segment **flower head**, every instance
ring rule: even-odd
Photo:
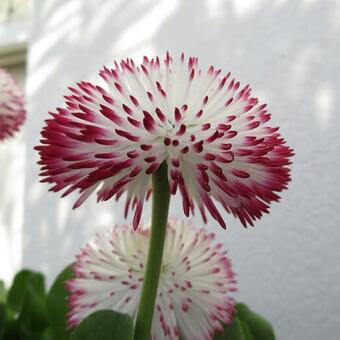
[[[143,202],[150,192],[150,175],[166,160],[168,167],[168,179],[172,195],[178,190],[182,197],[184,214],[188,216],[197,205],[206,222],[206,210],[225,228],[225,223],[216,204],[216,200],[227,211],[238,217],[244,225],[253,225],[253,220],[260,218],[263,212],[268,212],[269,203],[279,199],[278,193],[287,187],[290,178],[288,165],[292,150],[288,147],[276,128],[267,126],[270,116],[264,105],[250,95],[250,86],[241,87],[239,82],[212,66],[206,70],[200,70],[197,58],[185,59],[184,55],[175,61],[168,53],[162,63],[158,57],[150,60],[145,57],[143,63],[138,66],[130,59],[116,63],[113,69],[104,68],[100,73],[106,84],[105,88],[86,82],[80,82],[76,88],[70,87],[71,94],[66,97],[66,107],[57,109],[42,131],[41,145],[35,148],[40,152],[43,181],[54,184],[50,190],[55,191],[65,189],[64,196],[78,189],[81,194],[75,204],[76,208],[96,190],[99,202],[127,193],[126,214],[131,204],[135,211],[133,226],[137,227],[141,217]]]
[[[4,70],[0,68],[0,140],[2,140],[13,135],[14,132],[18,131],[20,127],[24,121],[26,116],[26,111],[24,105],[24,99],[23,94],[13,77]]]
[[[180,333],[187,339],[210,339],[214,331],[222,328],[222,323],[230,323],[232,316],[234,301],[229,295],[236,287],[231,265],[221,244],[213,243],[214,235],[203,229],[195,228],[182,222],[175,221],[168,225],[161,272],[152,327],[152,339],[178,339]],[[102,309],[110,309],[131,315],[136,316],[143,280],[150,233],[148,229],[139,228],[136,232],[126,226],[116,226],[112,231],[99,234],[94,241],[86,245],[78,257],[74,266],[75,270],[75,277],[66,283],[71,293],[70,298],[69,326],[73,327],[94,311]]]

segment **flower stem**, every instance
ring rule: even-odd
[[[161,269],[163,252],[166,232],[170,199],[170,192],[169,188],[166,162],[163,162],[152,177],[153,195],[152,208],[151,234],[143,286],[136,321],[134,336],[134,340],[149,340],[156,298]]]

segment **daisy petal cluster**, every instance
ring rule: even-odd
[[[8,137],[12,136],[14,132],[18,131],[20,127],[23,123],[26,117],[26,111],[24,105],[24,98],[23,94],[18,85],[12,76],[4,70],[0,68],[0,141]]]
[[[134,211],[133,225],[136,229],[140,221],[144,202],[150,192],[150,177],[165,160],[168,166],[168,179],[172,195],[179,191],[182,198],[184,212],[187,217],[197,206],[205,222],[207,210],[222,227],[226,226],[221,210],[231,213],[245,225],[251,225],[267,211],[271,202],[279,200],[279,192],[286,188],[290,178],[290,158],[293,153],[276,128],[266,125],[271,117],[266,108],[258,99],[251,96],[250,85],[243,86],[235,79],[212,66],[201,70],[196,57],[186,58],[183,54],[175,60],[168,52],[162,62],[159,58],[151,59],[145,57],[141,65],[137,65],[130,59],[115,62],[113,69],[105,68],[99,73],[106,86],[101,86],[86,82],[79,82],[76,87],[70,87],[70,94],[66,96],[65,106],[56,110],[43,128],[41,144],[35,148],[40,152],[43,181],[52,184],[51,191],[64,190],[63,196],[78,190],[80,195],[74,206],[78,207],[95,191],[99,201],[107,200],[114,196],[118,199],[123,193],[127,193],[126,212],[132,207]]]
[[[223,324],[231,322],[234,302],[229,294],[237,289],[230,262],[222,245],[214,242],[214,235],[203,228],[196,228],[183,222],[173,221],[167,228],[163,259],[152,325],[151,338],[155,340],[162,339],[179,339],[179,336],[186,339],[211,339],[214,331],[223,329]],[[144,275],[144,266],[146,262],[150,233],[150,229],[138,228],[137,232],[126,226],[116,226],[113,230],[99,233],[92,242],[88,243],[77,257],[75,265],[75,277],[67,282],[67,286],[71,294],[69,300],[70,310],[68,318],[69,327],[74,327],[90,314],[97,310],[110,309],[136,317]]]

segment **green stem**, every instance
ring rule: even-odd
[[[147,340],[149,339],[155,305],[160,274],[161,270],[163,251],[164,247],[170,199],[170,194],[167,171],[167,165],[164,161],[153,175],[152,178],[153,193],[152,210],[151,233],[146,267],[143,286],[138,311],[135,328],[134,337],[135,340]]]

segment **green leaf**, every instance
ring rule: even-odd
[[[245,322],[238,318],[240,322],[244,336],[245,336],[246,340],[255,340],[251,332],[249,327],[248,326]]]
[[[28,270],[23,270],[15,276],[11,289],[10,289],[8,294],[7,301],[10,308],[9,315],[13,314],[14,321],[18,321],[18,325],[14,325],[12,331],[10,327],[8,331],[12,334],[15,326],[17,328],[19,333],[24,333],[26,338],[29,338],[33,334],[37,335],[45,329],[47,324],[46,316],[45,295],[45,289],[44,276],[40,273],[35,272]],[[16,338],[20,337],[16,334]]]
[[[34,290],[38,295],[40,297],[44,299],[45,299],[46,296],[45,291],[45,282],[44,275],[40,273],[36,272],[33,272],[30,279],[29,284],[29,286],[33,288]]]
[[[17,320],[7,320],[2,340],[9,340],[16,339],[20,340],[23,338],[22,333],[21,327],[18,322]]]
[[[51,338],[45,336],[43,333],[39,332],[35,332],[35,333],[29,330],[24,329],[20,323],[19,324],[19,320],[8,320],[6,324],[6,327],[5,332],[2,339],[0,340],[51,340]]]
[[[118,313],[111,310],[102,310],[95,312],[83,320],[80,324],[74,331],[71,335],[70,340],[133,340],[133,322],[130,316],[123,314]]]
[[[36,333],[42,332],[46,327],[47,325],[46,308],[44,296],[41,296],[41,291],[39,290],[39,286],[35,286],[35,283],[33,279],[28,285],[25,298],[20,312],[19,321],[23,328],[29,332]]]
[[[254,340],[275,340],[275,336],[274,331],[270,323],[264,318],[258,314],[252,311],[247,305],[240,303],[235,305],[237,313],[236,314],[243,322],[247,324],[253,336]]]
[[[247,325],[241,320],[236,316],[235,316],[231,325],[227,326],[224,327],[224,332],[222,333],[215,333],[214,338],[214,340],[254,340],[254,339]]]
[[[4,282],[1,279],[0,282],[0,304],[1,302],[4,303],[6,302],[6,298],[7,294]]]
[[[4,333],[6,324],[7,315],[6,310],[6,306],[2,303],[0,301],[0,338],[1,340]]]
[[[8,304],[11,309],[15,312],[19,313],[22,307],[25,298],[27,285],[31,277],[32,273],[31,271],[27,270],[23,270],[17,274],[14,279],[12,286],[9,290],[7,300],[8,298]]]
[[[45,289],[44,276],[40,273],[35,272],[28,270],[21,270],[15,277],[12,286],[9,291],[7,298],[9,307],[15,312],[20,312],[24,302],[29,285],[33,288],[40,297],[44,298],[45,294]]]
[[[67,319],[65,314],[69,311],[66,304],[67,302],[67,298],[69,294],[65,287],[65,281],[71,278],[73,274],[73,270],[71,265],[63,270],[58,276],[53,284],[49,293],[47,297],[47,315],[49,320],[50,332],[55,340],[61,340],[68,339],[70,334],[70,330],[67,330],[66,323]]]

